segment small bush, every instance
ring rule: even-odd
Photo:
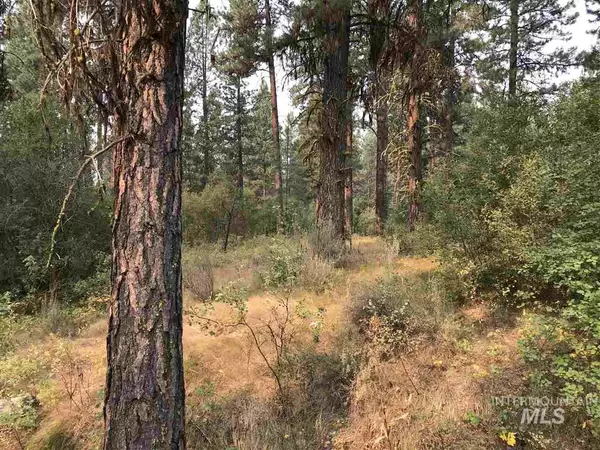
[[[298,283],[300,279],[302,263],[302,254],[298,249],[288,246],[285,241],[275,240],[268,246],[267,263],[267,267],[261,274],[262,281],[264,286],[271,289],[288,288]]]
[[[521,353],[528,364],[532,390],[547,396],[549,391],[566,398],[584,401],[579,405],[574,405],[573,409],[592,431],[596,437],[600,437],[600,291],[586,295],[582,300],[573,301],[557,315],[543,315],[535,314],[527,316],[524,338],[519,341]]]
[[[332,262],[318,257],[309,257],[307,254],[303,259],[300,276],[300,283],[302,287],[312,291],[320,293],[330,288],[335,283],[337,272]]]
[[[38,411],[40,405],[38,399],[29,395],[22,395],[8,399],[0,399],[0,427],[5,426],[18,429],[34,429],[37,425],[39,412]]]
[[[350,361],[339,355],[316,354],[312,351],[287,356],[284,369],[286,380],[286,402],[283,406],[280,398],[276,401],[258,399],[245,390],[226,397],[218,397],[212,384],[197,390],[187,403],[187,439],[189,449],[215,450],[232,449],[266,449],[289,450],[330,448],[333,437],[346,415],[349,397],[358,366],[356,361]]]
[[[375,285],[369,286],[358,293],[352,296],[348,313],[353,324],[371,340],[386,346],[396,347],[406,342],[406,335],[408,315],[408,300],[397,276],[393,276],[388,279],[380,279]]]
[[[212,299],[214,292],[214,279],[212,267],[210,261],[207,257],[197,262],[190,263],[191,267],[186,266],[183,270],[183,286],[195,296],[199,300],[206,301]]]

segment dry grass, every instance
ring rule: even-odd
[[[324,309],[319,342],[314,345],[308,321],[299,321],[295,326],[298,355],[323,356],[323,366],[310,375],[295,369],[298,377],[313,377],[313,382],[293,383],[297,407],[285,417],[274,401],[276,386],[247,331],[239,328],[223,329],[215,336],[187,320],[184,326],[185,377],[188,398],[189,448],[222,449],[232,444],[241,449],[348,449],[476,449],[503,448],[497,436],[497,412],[490,407],[490,396],[518,393],[522,387],[522,366],[517,352],[518,324],[501,322],[484,304],[461,309],[450,308],[430,279],[436,268],[435,260],[428,258],[398,258],[393,248],[378,238],[354,237],[352,252],[345,255],[346,261],[336,266],[315,262],[301,274],[306,279],[290,293],[292,305],[302,304],[309,310]],[[37,430],[21,432],[20,438],[34,449],[43,448],[52,442],[65,443],[61,448],[96,449],[100,445],[102,425],[101,407],[105,370],[105,322],[101,319],[70,340],[48,336],[41,341],[18,348],[13,357],[25,359],[28,355],[55,351],[60,342],[68,341],[74,359],[82,362],[85,393],[73,401],[59,376],[45,369],[28,380],[25,388],[44,399]],[[313,402],[326,396],[310,391],[333,383],[346,358],[355,357],[357,333],[350,323],[346,308],[353,293],[394,272],[405,282],[404,294],[411,296],[411,315],[422,318],[412,328],[418,336],[403,352],[382,359],[381,353],[371,349],[354,383],[347,421],[343,417],[343,411],[314,413],[324,406]],[[276,302],[272,294],[258,290],[255,273],[263,269],[265,254],[262,240],[253,246],[241,247],[210,261],[216,289],[233,280],[251,287],[248,305],[248,320],[259,328],[270,316]],[[0,433],[0,449],[20,448],[14,437]],[[226,321],[232,310],[217,304],[212,316]],[[197,296],[185,295],[186,307],[200,303]],[[307,368],[318,363],[298,357],[298,366]],[[469,412],[482,419],[477,425],[464,420]],[[202,435],[210,432],[214,446],[207,445]],[[187,255],[187,262],[193,261],[201,256]],[[266,346],[268,357],[274,351]]]
[[[337,441],[337,449],[472,449],[505,448],[497,437],[497,413],[491,406],[491,396],[515,395],[522,390],[522,367],[517,350],[517,329],[496,328],[497,324],[488,323],[489,311],[482,305],[457,312],[454,317],[448,316],[434,342],[422,342],[409,352],[386,361],[371,357],[358,377],[352,403],[350,423]],[[461,333],[468,335],[472,341],[471,345],[461,344]],[[482,419],[476,424],[466,420],[469,416]]]

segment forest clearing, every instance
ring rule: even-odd
[[[591,0],[0,0],[0,450],[440,450],[513,449],[599,450],[600,444],[600,2]]]
[[[479,302],[462,307],[451,306],[442,295],[437,262],[421,257],[397,257],[380,238],[354,238],[353,258],[348,268],[329,268],[331,279],[322,279],[319,284],[295,285],[290,296],[295,311],[300,303],[306,312],[293,318],[285,331],[291,342],[286,357],[289,370],[300,371],[312,361],[298,358],[315,358],[310,378],[297,380],[298,373],[280,373],[293,406],[289,417],[279,418],[276,383],[245,327],[219,327],[217,332],[205,329],[188,312],[183,337],[190,448],[314,448],[349,449],[378,448],[505,448],[499,434],[510,422],[502,422],[501,411],[495,410],[489,399],[525,390],[523,379],[525,368],[517,348],[517,341],[522,334],[523,318],[494,317],[489,305]],[[26,329],[14,335],[19,349],[3,366],[2,386],[18,392],[34,392],[41,405],[38,411],[40,422],[35,433],[20,436],[4,431],[4,448],[20,448],[18,442],[28,440],[33,448],[97,448],[101,445],[102,429],[101,401],[106,365],[104,320],[96,318],[79,330],[77,336],[69,339],[55,334],[31,336]],[[357,332],[348,316],[353,299],[390,280],[401,285],[402,298],[393,298],[394,303],[408,302],[415,328],[407,342],[401,344],[402,354],[381,356],[390,350],[388,343],[347,337]],[[248,297],[248,321],[260,337],[261,347],[270,362],[275,361],[275,350],[266,333],[266,325],[275,319],[273,291],[263,291],[254,276],[267,268],[261,266],[257,257],[269,241],[260,241],[261,246],[245,250],[246,260],[234,257],[215,273],[243,273],[250,265],[255,275],[230,278],[254,291]],[[232,311],[221,303],[211,315],[223,324],[231,323]],[[564,448],[587,448],[574,436],[562,435],[557,442]],[[202,304],[188,291],[185,296],[186,311]],[[340,397],[337,409],[317,397]],[[314,339],[314,320],[319,320],[318,343]],[[355,374],[341,364],[354,365]]]

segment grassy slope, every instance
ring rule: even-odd
[[[435,337],[417,341],[403,357],[384,360],[370,356],[358,375],[352,396],[349,417],[330,444],[330,448],[348,449],[443,448],[469,449],[504,448],[498,437],[497,412],[491,409],[489,402],[491,395],[514,394],[521,390],[522,368],[516,346],[519,333],[517,325],[494,318],[483,304],[454,311],[440,311],[440,333]],[[101,405],[105,366],[105,322],[100,319],[71,340],[49,335],[16,350],[11,363],[17,365],[29,358],[44,360],[38,371],[14,387],[38,396],[42,402],[41,420],[35,432],[19,432],[19,440],[28,442],[28,448],[100,448],[102,422]],[[184,349],[186,361],[186,388],[190,397],[209,384],[220,396],[244,390],[259,398],[268,398],[274,394],[274,383],[245,330],[225,329],[216,336],[211,336],[195,324],[186,323],[184,331]],[[353,268],[337,271],[334,284],[321,293],[299,289],[293,292],[293,302],[303,301],[309,308],[322,307],[326,309],[319,347],[325,352],[346,321],[345,306],[354,287],[372,284],[387,271],[392,270],[408,278],[425,276],[436,268],[434,260],[419,258],[393,258],[382,242],[372,238],[357,238],[354,245],[361,256]],[[254,291],[249,301],[249,320],[257,324],[269,317],[272,299],[267,292]],[[0,436],[0,447],[4,449],[21,448],[13,431],[5,429]],[[243,271],[224,267],[214,273],[239,274]],[[245,268],[242,275],[251,281],[252,271]],[[308,329],[299,329],[298,336],[307,336]],[[194,303],[188,294],[185,301],[188,306]],[[227,314],[226,310],[217,308],[216,314]],[[48,447],[48,442],[54,442],[55,447]]]

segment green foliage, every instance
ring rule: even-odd
[[[52,271],[46,270],[51,234],[59,213],[62,201],[81,161],[81,155],[88,151],[81,133],[90,133],[88,127],[76,127],[73,120],[64,113],[51,93],[47,94],[42,110],[40,106],[39,81],[43,76],[40,72],[40,57],[25,20],[26,15],[16,14],[11,19],[11,35],[6,44],[8,57],[6,65],[13,94],[0,104],[0,193],[0,216],[4,218],[0,223],[0,292],[10,291],[9,297],[4,296],[3,304],[12,303],[12,309],[30,311],[39,308],[38,293],[49,289],[50,283],[60,299],[77,301],[91,294],[107,293],[107,278],[97,273],[106,273],[106,258],[110,245],[110,201],[101,201],[100,185],[95,185],[91,172],[85,173],[81,179],[58,233]]]
[[[584,424],[597,436],[599,424],[600,360],[598,354],[600,342],[600,267],[598,255],[600,251],[600,171],[596,160],[600,149],[600,92],[597,81],[585,80],[564,90],[553,104],[501,104],[478,106],[471,112],[473,119],[465,144],[457,149],[461,156],[455,160],[450,173],[442,171],[432,174],[425,188],[424,196],[431,225],[435,228],[440,256],[449,265],[454,267],[459,279],[472,294],[490,293],[503,302],[520,306],[536,306],[536,313],[527,314],[525,332],[519,348],[527,365],[531,391],[542,396],[554,395],[579,400],[573,408],[578,425]]]
[[[527,319],[524,337],[520,342],[520,350],[530,369],[529,376],[533,387],[546,395],[550,388],[558,395],[574,400],[573,408],[583,420],[588,420],[596,436],[600,434],[600,290],[586,295],[580,300],[572,302],[556,315],[531,315]]]
[[[407,342],[406,334],[408,318],[408,301],[400,279],[394,275],[388,279],[380,279],[375,285],[371,285],[362,291],[352,296],[349,311],[350,318],[353,324],[357,326],[359,330],[374,341],[385,346],[397,347]]]
[[[33,429],[37,427],[39,412],[39,402],[35,397],[29,396],[19,396],[7,400],[3,399],[0,411],[0,427],[6,426],[18,429]]]
[[[264,286],[271,289],[290,288],[299,282],[302,268],[303,254],[299,249],[287,246],[285,241],[276,241],[269,247],[268,262],[267,269],[261,275]]]
[[[276,208],[274,200],[270,198],[262,199],[258,197],[250,190],[245,190],[242,197],[227,174],[220,172],[215,172],[211,176],[206,187],[201,193],[185,192],[183,199],[183,211],[184,239],[187,244],[196,245],[205,242],[217,242],[223,239],[227,231],[228,225],[231,238],[253,237],[261,234],[273,234],[276,229]]]
[[[505,299],[521,303],[536,300],[552,301],[568,294],[578,296],[598,288],[597,251],[599,247],[600,197],[595,187],[600,181],[600,172],[595,161],[599,149],[598,142],[600,97],[594,83],[581,83],[566,91],[556,104],[546,108],[539,108],[535,104],[486,106],[476,109],[472,128],[466,145],[459,150],[464,156],[457,160],[450,175],[440,172],[433,175],[425,190],[424,195],[431,221],[439,232],[440,249],[444,258],[459,267],[463,274],[480,290],[492,289],[501,293]]]

